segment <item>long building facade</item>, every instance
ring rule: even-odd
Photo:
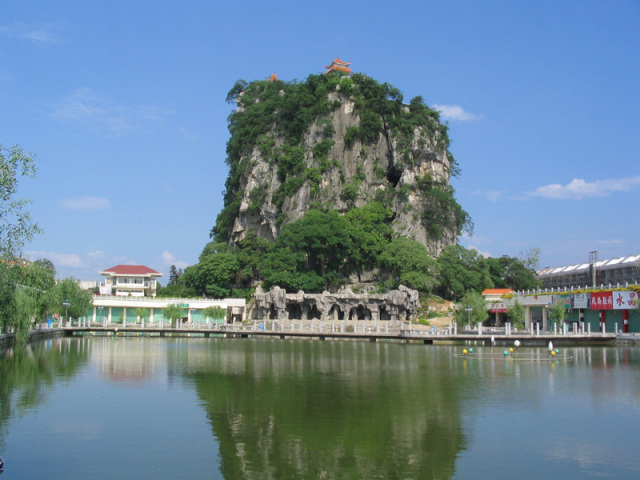
[[[632,255],[630,256],[622,257],[605,260],[598,260],[594,258],[586,263],[555,267],[549,267],[539,271],[537,277],[542,283],[544,288],[591,288],[608,285],[623,285],[640,284],[640,255]]]

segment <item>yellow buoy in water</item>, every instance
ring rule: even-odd
[[[551,356],[556,356],[556,352],[557,351],[553,350],[549,353],[551,353]]]
[[[509,348],[509,352],[512,353],[514,352],[514,350],[511,346],[511,348]]]
[[[467,349],[463,349],[462,353],[465,355],[467,355],[468,352]]]

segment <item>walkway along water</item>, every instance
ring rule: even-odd
[[[141,336],[176,336],[244,338],[275,337],[283,339],[352,340],[379,342],[389,341],[393,342],[435,344],[452,343],[487,345],[507,345],[519,340],[522,345],[545,345],[550,341],[557,345],[580,344],[613,344],[617,341],[636,342],[635,336],[616,332],[594,332],[580,328],[576,325],[567,326],[559,331],[545,331],[531,329],[527,331],[512,329],[509,324],[502,328],[490,328],[479,326],[475,330],[465,329],[458,330],[455,324],[445,328],[436,328],[408,323],[383,321],[378,322],[358,321],[278,320],[256,321],[220,325],[216,323],[191,324],[178,322],[176,326],[161,322],[152,324],[131,324],[95,323],[88,320],[80,320],[65,324],[41,325],[33,332],[33,341],[39,336],[52,334],[71,336],[88,335]]]

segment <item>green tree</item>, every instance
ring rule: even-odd
[[[478,291],[468,290],[462,297],[457,305],[455,317],[458,325],[466,325],[470,322],[472,328],[477,323],[486,321],[489,317],[489,314],[486,302],[483,296]],[[471,307],[471,311],[467,312],[467,307]]]
[[[487,288],[493,288],[493,284],[486,261],[476,250],[466,249],[459,245],[447,246],[437,259],[438,269],[438,285],[437,289],[442,297],[452,300],[460,299],[468,290],[480,292]]]
[[[323,212],[316,210],[311,210],[301,219],[293,223],[288,224],[283,227],[268,256],[274,255],[278,260],[283,260],[281,251],[293,253],[294,270],[295,274],[300,280],[292,279],[294,284],[307,283],[311,280],[322,279],[323,288],[329,290],[336,289],[352,271],[346,259],[353,254],[355,249],[350,232],[350,226],[348,221],[336,211]],[[268,257],[265,261],[265,268],[273,268],[273,264]],[[265,271],[266,275],[277,273],[272,271]]]
[[[218,320],[224,320],[226,314],[226,310],[220,307],[216,306],[209,306],[202,311],[203,316],[207,319],[212,318],[216,324]]]
[[[515,303],[507,308],[507,315],[511,323],[514,327],[519,329],[523,329],[525,325],[525,311],[524,307],[520,302],[516,300]]]
[[[192,288],[200,295],[204,294],[210,297],[219,298],[230,297],[240,265],[236,254],[232,252],[221,252],[202,256],[199,263],[193,266],[188,267],[181,278],[185,286]]]
[[[183,273],[182,269],[178,269],[175,265],[171,265],[170,268],[169,276],[169,280],[167,286],[170,286],[177,285],[178,281],[180,277]]]
[[[46,312],[46,303],[44,299],[46,290],[53,286],[55,282],[52,271],[35,263],[16,260],[0,260],[0,325],[5,332],[11,326],[19,343],[26,342],[32,322],[43,319]]]
[[[387,247],[393,236],[393,229],[391,225],[393,213],[390,209],[377,202],[372,202],[367,205],[349,210],[344,217],[349,224],[349,233],[353,247],[347,261],[349,265],[349,271],[353,271],[359,274],[363,271],[371,270],[376,267],[380,255]]]
[[[171,304],[166,306],[163,310],[163,316],[170,320],[172,326],[175,325],[176,321],[185,317],[184,311],[184,307],[180,305],[176,304]]]
[[[45,258],[41,259],[38,259],[33,262],[33,264],[38,266],[50,272],[52,278],[55,278],[56,274],[56,269],[54,263],[49,260]]]
[[[88,291],[84,290],[78,285],[77,280],[69,277],[59,282],[47,291],[45,297],[48,312],[51,314],[57,314],[63,318],[68,315],[68,318],[73,318],[77,319],[88,315],[88,312],[93,303],[92,295]],[[68,303],[67,308],[62,304]]]
[[[139,319],[142,321],[149,315],[149,309],[140,307],[139,307],[134,310],[134,315]]]
[[[34,157],[26,153],[17,146],[7,149],[0,145],[0,255],[3,259],[20,257],[20,252],[26,241],[30,240],[34,235],[40,232],[38,225],[32,222],[30,215],[26,207],[30,202],[29,200],[16,198],[19,177],[34,178],[36,173],[36,168]]]
[[[559,302],[552,304],[548,310],[549,316],[557,326],[558,329],[562,328],[563,323],[564,325],[564,320],[566,312],[565,308],[563,303]]]
[[[539,264],[539,260],[541,252],[540,248],[536,247],[531,249],[528,251],[519,251],[518,257],[522,262],[526,268],[535,272],[537,269]]]
[[[387,278],[385,283],[388,288],[396,288],[401,284],[425,293],[430,292],[435,282],[436,263],[422,244],[407,238],[402,237],[393,239],[386,247],[379,258],[379,263],[383,277]]]
[[[536,277],[535,271],[527,267],[523,260],[505,255],[497,258],[489,258],[485,259],[488,266],[492,281],[495,288],[510,288],[514,290],[529,290],[539,288],[541,284]]]

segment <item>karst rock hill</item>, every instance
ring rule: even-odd
[[[400,90],[386,83],[382,84],[360,73],[349,76],[330,73],[326,75],[311,75],[303,82],[284,82],[273,76],[268,80],[248,83],[239,79],[226,99],[237,104],[237,108],[229,117],[230,138],[227,145],[227,162],[230,168],[222,210],[212,231],[212,236],[234,245],[252,231],[259,237],[271,240],[276,238],[282,225],[300,219],[312,208],[344,212],[377,200],[393,212],[392,226],[396,235],[413,239],[424,245],[434,257],[445,247],[456,243],[457,236],[471,225],[467,214],[454,198],[450,177],[458,172],[458,166],[450,152],[447,126],[439,121],[439,113],[426,105],[420,96],[405,104]]]

